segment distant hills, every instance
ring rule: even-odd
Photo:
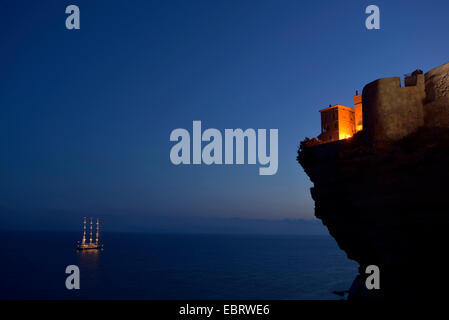
[[[103,230],[109,232],[140,232],[163,233],[186,233],[190,234],[199,233],[226,234],[247,234],[324,235],[329,233],[319,220],[285,219],[274,220],[268,219],[234,218],[187,216],[155,216],[150,214],[146,215],[141,214],[137,215],[122,213],[113,214],[90,214],[94,217],[100,216]],[[19,211],[0,206],[0,229],[4,230],[41,231],[81,231],[83,214],[74,212],[58,210],[45,210]]]

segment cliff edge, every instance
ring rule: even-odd
[[[315,204],[315,214],[323,223],[349,258],[360,263],[359,272],[350,290],[349,299],[444,299],[449,281],[446,275],[446,257],[449,229],[449,194],[447,185],[449,181],[449,63],[425,73],[415,72],[406,78],[403,88],[399,78],[378,79],[363,88],[363,130],[348,139],[310,146],[301,142],[297,159],[313,183],[311,194]],[[365,270],[368,265],[377,265],[380,270],[380,289],[367,290],[365,286]]]

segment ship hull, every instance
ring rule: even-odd
[[[103,249],[103,246],[98,246],[94,247],[77,247],[76,250],[78,251],[93,250],[99,250]]]

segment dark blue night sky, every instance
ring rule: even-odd
[[[142,221],[142,217],[165,216],[173,219],[191,216],[285,219],[313,219],[313,204],[309,191],[312,184],[296,161],[297,146],[304,137],[316,136],[320,131],[319,109],[330,104],[353,105],[353,94],[367,83],[380,77],[401,76],[418,68],[428,70],[448,61],[449,1],[441,1],[267,1],[202,1],[13,1],[0,3],[0,206],[3,210],[2,223],[14,225],[14,219],[29,219],[39,226],[41,215],[46,227],[56,228],[63,219],[79,220],[85,214],[105,216],[109,214],[131,221]],[[258,165],[228,166],[174,166],[170,161],[170,132],[177,127],[192,130],[192,120],[201,120],[204,128],[279,128],[279,170],[275,176],[258,176]],[[381,12],[381,31],[368,31],[365,27],[365,8],[370,4],[379,5]],[[65,7],[70,4],[79,5],[81,13],[81,30],[65,29]],[[59,217],[49,218],[46,212],[58,212]]]

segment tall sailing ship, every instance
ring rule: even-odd
[[[90,218],[90,233],[89,242],[86,241],[86,217],[84,217],[83,230],[83,235],[81,243],[78,242],[77,250],[99,250],[103,248],[103,246],[99,241],[99,233],[100,227],[99,222],[99,218],[97,218],[96,223],[96,237],[95,242],[91,241],[93,240],[92,236],[93,232],[93,220],[94,219]]]

